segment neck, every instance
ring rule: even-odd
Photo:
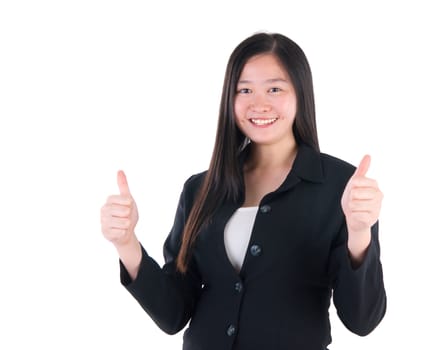
[[[267,145],[253,144],[252,143],[250,156],[247,165],[247,169],[269,169],[286,167],[287,168],[291,167],[298,150],[298,146],[294,138],[292,140],[288,140],[278,144]]]

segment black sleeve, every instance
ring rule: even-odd
[[[344,224],[339,234],[338,241],[332,252],[330,266],[333,279],[333,300],[339,317],[346,327],[353,332],[362,336],[369,334],[381,322],[386,310],[386,295],[384,285],[382,268],[380,260],[380,249],[378,237],[378,222],[371,228],[372,234],[371,241],[363,261],[360,266],[353,268],[349,256],[347,245],[347,231],[346,224]]]
[[[185,275],[177,271],[175,260],[178,254],[188,209],[186,207],[187,200],[185,187],[181,195],[172,229],[164,244],[165,265],[161,268],[156,261],[150,257],[142,247],[142,259],[136,279],[132,281],[122,262],[120,260],[120,272],[121,282],[160,328],[168,334],[174,334],[181,330],[189,321],[194,310],[196,302],[201,293],[202,285],[200,276],[192,258]]]

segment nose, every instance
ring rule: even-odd
[[[268,112],[271,110],[271,106],[267,96],[261,93],[254,93],[252,99],[250,107],[252,111],[259,113],[263,113]]]

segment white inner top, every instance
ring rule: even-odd
[[[230,218],[225,227],[224,232],[224,240],[226,252],[229,259],[236,271],[240,272],[247,249],[258,208],[257,206],[255,207],[242,207],[236,210],[232,217]]]

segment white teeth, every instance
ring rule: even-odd
[[[250,119],[251,122],[257,125],[264,125],[271,124],[277,120],[277,118],[273,118],[269,119]]]

